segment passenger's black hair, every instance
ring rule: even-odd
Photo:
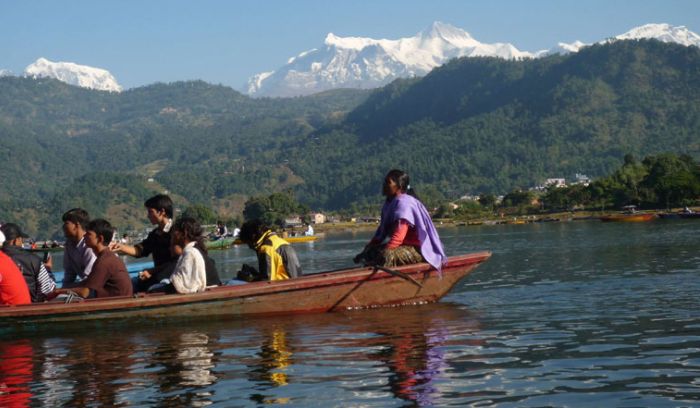
[[[69,210],[62,215],[62,221],[64,222],[68,221],[80,225],[83,229],[87,229],[89,221],[89,215],[87,211],[81,208],[74,208]]]
[[[108,245],[111,241],[114,234],[114,229],[109,222],[103,219],[94,219],[87,224],[86,230],[95,232],[96,236],[101,236],[103,239],[103,245]]]
[[[147,208],[151,208],[157,210],[157,211],[164,210],[168,218],[173,218],[173,202],[171,198],[167,195],[163,194],[157,194],[144,202],[144,206]]]
[[[402,193],[408,194],[416,198],[418,198],[413,188],[410,184],[410,180],[408,174],[402,170],[396,169],[391,169],[387,174],[385,178],[391,179],[398,186]]]
[[[239,234],[239,239],[244,243],[248,244],[251,249],[264,233],[271,228],[260,219],[255,219],[244,222],[241,228]]]
[[[185,216],[186,217],[181,217],[175,220],[172,227],[173,231],[179,231],[184,235],[185,239],[191,242],[194,241],[196,246],[203,254],[207,254],[206,246],[204,243],[203,229],[198,221],[194,218]]]

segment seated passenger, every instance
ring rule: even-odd
[[[20,270],[27,284],[32,302],[42,302],[51,298],[55,295],[53,293],[56,286],[55,279],[50,271],[51,267],[50,257],[47,257],[46,263],[42,262],[41,258],[34,254],[26,251],[22,249],[23,243],[23,238],[29,238],[16,223],[5,223],[0,229],[4,234],[6,240],[2,246],[2,252],[11,257]]]
[[[63,227],[63,231],[66,239],[64,249],[63,263],[64,277],[62,287],[66,288],[70,287],[79,286],[79,282],[87,278],[92,271],[92,267],[96,258],[94,253],[86,246],[84,236],[89,220],[89,215],[84,209],[78,208],[73,208],[62,215]]]
[[[167,264],[163,267],[159,269],[148,269],[139,273],[138,277],[131,280],[134,285],[134,292],[138,292],[136,280],[140,282],[150,280],[154,277],[158,280],[158,284],[152,284],[146,289],[150,292],[167,291],[165,292],[176,293],[174,287],[161,283],[162,281],[169,282],[170,278],[176,267],[176,264]],[[222,284],[216,266],[215,261],[209,257],[205,246],[200,247],[199,242],[194,247],[199,250],[205,262],[206,278],[206,287],[218,286]],[[183,255],[183,249],[180,245],[172,244],[172,252],[178,256]]]
[[[31,302],[29,291],[26,283],[18,267],[10,257],[0,251],[0,305],[16,305],[27,304]],[[0,241],[4,242],[4,235],[0,231]]]
[[[207,283],[206,265],[203,254],[196,246],[204,248],[203,241],[203,230],[200,225],[194,218],[188,217],[183,217],[178,219],[173,223],[172,230],[172,244],[182,248],[182,252],[168,281],[160,282],[166,285],[154,285],[155,287],[149,288],[149,292],[160,291],[164,291],[168,293],[181,293],[181,294],[202,292],[206,289]]]
[[[95,253],[96,258],[89,276],[84,280],[80,282],[78,287],[57,289],[56,293],[63,294],[74,292],[84,298],[93,297],[100,298],[116,296],[131,296],[133,292],[130,277],[122,260],[108,248],[115,229],[104,219],[95,219],[88,224],[85,235],[85,245]]]
[[[149,275],[149,278],[135,282],[137,291],[145,291],[152,285],[159,283],[163,279],[168,279],[178,259],[177,255],[173,254],[171,248],[172,239],[171,235],[172,219],[174,213],[172,200],[169,196],[162,194],[157,194],[144,202],[144,206],[147,210],[147,217],[150,223],[156,226],[143,241],[132,246],[119,243],[112,243],[110,249],[118,254],[124,254],[138,258],[147,256],[152,254],[154,268],[144,271],[141,276]]]
[[[314,230],[310,223],[309,225],[308,223],[307,228],[307,229],[304,234],[306,236],[313,236],[314,234]]]
[[[400,170],[393,169],[386,175],[382,190],[386,199],[381,212],[381,222],[372,239],[354,259],[356,263],[389,267],[425,262],[431,264],[435,269],[440,270],[447,259],[441,242],[429,214],[423,204],[416,198],[415,193],[410,186],[408,174]]]
[[[248,266],[244,265],[239,277],[247,281],[272,280],[283,280],[298,277],[302,275],[302,271],[301,266],[295,251],[289,243],[276,235],[273,231],[260,220],[248,221],[242,225],[239,237],[242,242],[247,244],[250,248],[256,251],[258,259],[258,270]]]

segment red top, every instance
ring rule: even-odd
[[[386,247],[388,249],[393,249],[398,247],[402,245],[407,245],[411,246],[420,247],[420,243],[415,227],[411,227],[409,223],[405,219],[400,219],[398,225],[395,229]]]
[[[18,305],[32,303],[26,282],[19,269],[12,259],[1,251],[0,254],[0,305]]]

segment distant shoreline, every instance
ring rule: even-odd
[[[443,219],[437,218],[433,219],[436,226],[468,226],[487,225],[520,224],[551,222],[563,222],[589,220],[597,220],[604,216],[621,213],[620,211],[614,210],[606,210],[602,211],[577,211],[573,212],[569,211],[545,214],[515,215],[511,215],[505,214],[501,217],[486,217],[467,220]],[[314,224],[313,227],[317,233],[334,232],[345,230],[356,230],[360,231],[377,229],[378,223],[337,222],[333,223]],[[681,212],[683,208],[676,208],[667,211],[655,210],[641,210],[637,213],[644,214],[676,214]],[[690,208],[695,212],[700,212],[699,208]]]

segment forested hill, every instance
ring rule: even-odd
[[[208,84],[200,81],[153,85],[117,94],[81,89],[53,80],[4,77],[0,79],[0,175],[0,221],[15,220],[28,226],[29,231],[55,231],[62,211],[75,205],[88,206],[96,216],[110,216],[130,226],[143,224],[142,190],[149,192],[167,190],[178,197],[179,206],[199,202],[214,207],[227,207],[232,198],[239,201],[260,191],[291,188],[300,181],[284,163],[277,163],[277,158],[282,147],[322,127],[340,122],[344,115],[367,97],[369,91],[341,90],[292,99],[252,99],[227,87]],[[135,206],[135,213],[122,211],[125,202]]]
[[[196,81],[153,85],[117,94],[86,90],[45,79],[0,77],[0,220],[21,221],[32,231],[55,229],[60,212],[74,205],[88,206],[94,215],[111,217],[121,223],[143,222],[140,205],[145,194],[166,189],[174,195],[180,206],[198,202],[222,211],[234,211],[230,203],[251,195],[291,189],[303,203],[319,209],[376,208],[382,175],[393,166],[408,170],[420,194],[434,199],[457,197],[466,193],[504,193],[518,187],[530,187],[550,177],[569,177],[577,172],[600,177],[617,169],[628,152],[638,157],[661,152],[687,153],[697,158],[700,152],[700,49],[651,41],[619,41],[611,44],[590,46],[575,54],[520,61],[485,58],[466,58],[453,61],[422,78],[400,80],[373,92],[342,90],[302,98],[282,99],[250,99],[229,88]]]
[[[523,61],[507,61],[490,58],[463,58],[436,69],[424,78],[397,81],[373,93],[367,101],[352,112],[342,127],[312,135],[304,151],[317,153],[307,163],[312,164],[320,181],[303,187],[309,189],[306,196],[321,197],[319,203],[339,206],[359,195],[377,192],[378,176],[391,166],[407,168],[419,183],[452,197],[464,193],[492,192],[503,193],[518,187],[527,188],[551,177],[570,177],[577,173],[599,176],[609,174],[618,166],[626,152],[639,157],[660,152],[688,153],[697,158],[700,151],[700,49],[649,41],[619,41],[612,44],[589,47],[576,54]],[[342,154],[328,156],[332,146],[343,146]],[[305,168],[302,174],[313,173],[313,169]]]

